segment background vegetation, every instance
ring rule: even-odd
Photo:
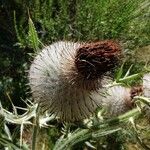
[[[12,112],[11,100],[16,107],[27,107],[25,103],[21,100],[26,100],[31,98],[31,94],[27,94],[29,91],[28,86],[26,86],[27,78],[26,70],[28,70],[33,54],[42,48],[43,44],[46,45],[59,40],[88,41],[93,41],[107,39],[113,39],[120,42],[126,54],[127,61],[123,71],[126,72],[129,67],[129,64],[133,63],[134,65],[132,73],[138,72],[143,70],[143,66],[147,63],[145,59],[139,58],[141,55],[145,58],[149,49],[148,45],[150,44],[150,4],[149,0],[82,0],[84,1],[76,0],[34,0],[30,1],[22,0],[1,0],[0,3],[0,100],[3,107]],[[0,121],[0,146],[2,150],[5,147],[12,149],[20,148],[19,144],[20,134],[20,124],[19,126],[12,124],[7,124],[3,121]],[[58,123],[54,120],[51,124],[55,127],[41,131],[43,136],[47,137],[47,144],[48,149],[52,149],[56,141],[62,134],[62,124]],[[128,135],[126,129],[124,134],[119,134],[117,138],[117,146],[115,145],[118,149],[125,149],[132,138],[131,147],[137,147],[137,141],[134,129]],[[112,149],[109,146],[109,136],[104,136],[99,142],[99,144],[95,144],[96,142],[91,143],[99,149]],[[92,144],[87,143],[85,144],[81,139],[82,145],[74,148],[75,149],[93,149]],[[73,131],[78,127],[74,125],[64,125],[63,129],[65,129],[64,135],[67,136],[68,128]],[[32,109],[31,105],[29,108],[35,113],[28,115],[30,116],[27,120],[36,115],[35,110],[35,105]],[[148,133],[143,132],[144,139],[148,140]],[[6,118],[2,118],[1,120],[14,117],[6,113]],[[147,124],[147,122],[141,116],[139,123],[141,120]],[[27,130],[25,140],[29,136]],[[18,113],[22,114],[23,110],[19,110]],[[146,53],[142,53],[144,48]],[[139,56],[135,57],[136,53]],[[149,130],[149,127],[144,127]],[[89,139],[93,139],[90,136]],[[138,54],[141,50],[142,52]]]

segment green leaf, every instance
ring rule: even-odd
[[[119,79],[119,82],[128,82],[133,80],[139,77],[141,75],[137,74],[133,74],[133,75],[128,76],[124,78]]]
[[[38,52],[40,42],[39,41],[38,35],[33,22],[32,23],[32,18],[31,20],[30,16],[28,21],[29,25],[28,38],[31,48],[32,47],[36,53],[37,52]]]
[[[124,78],[128,76],[129,76],[131,70],[133,66],[133,63],[127,71],[124,77]]]
[[[123,71],[124,63],[123,63],[120,68],[118,72],[116,77],[116,81],[118,81],[121,77],[123,73]]]
[[[106,131],[101,130],[103,131],[100,130],[92,133],[92,137],[95,138],[97,138],[111,134],[118,131],[122,130],[122,128],[116,128],[108,129],[108,127]]]
[[[15,28],[16,36],[18,40],[18,42],[15,45],[18,45],[18,46],[23,47],[25,46],[25,39],[24,38],[22,38],[22,36],[20,35],[21,33],[20,34],[18,29],[17,22],[16,22],[16,12],[14,11],[14,17],[13,18],[15,19],[13,21],[14,21],[14,28]],[[23,33],[23,32],[22,33]]]

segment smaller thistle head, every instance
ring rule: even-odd
[[[76,67],[78,71],[85,79],[90,80],[96,80],[94,79],[100,78],[108,72],[112,71],[118,64],[121,59],[122,53],[120,46],[116,42],[105,40],[107,41],[102,41],[93,43],[89,43],[81,45],[77,50],[76,54],[75,63]]]
[[[101,90],[93,94],[92,93],[93,99],[101,101],[101,103],[102,107],[106,108],[109,116],[111,117],[113,116],[117,116],[124,113],[133,108],[134,108],[135,104],[134,101],[134,97],[138,95],[141,95],[142,91],[142,86],[130,87],[132,88],[122,86],[120,85],[115,85],[117,86],[108,87],[104,89],[104,92],[107,94],[101,96]]]

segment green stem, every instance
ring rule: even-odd
[[[36,112],[37,115],[35,119],[35,124],[33,128],[32,142],[32,150],[36,150],[36,140],[38,132],[39,126],[39,107],[37,107],[37,114]]]

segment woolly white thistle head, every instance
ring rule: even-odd
[[[112,71],[119,61],[120,60],[121,52],[120,48],[118,44],[112,41],[100,41],[102,42],[88,43],[59,42],[53,44],[43,49],[35,58],[30,68],[29,73],[29,80],[32,93],[34,100],[39,103],[43,111],[47,111],[52,114],[59,117],[61,121],[66,121],[70,122],[79,121],[87,117],[94,112],[97,107],[100,106],[102,101],[99,99],[95,99],[92,95],[97,91],[101,92],[103,82],[106,80],[105,75],[108,72]]]
[[[108,115],[112,117],[112,116],[116,116],[121,114],[127,111],[132,108],[133,108],[132,95],[132,88],[129,88],[121,86],[111,86],[113,87],[108,87],[102,90],[104,91],[105,95],[104,94],[100,94],[101,90],[99,88],[99,91],[95,92],[92,93],[92,98],[98,101],[99,100],[101,104],[101,106],[105,108],[107,111]]]

